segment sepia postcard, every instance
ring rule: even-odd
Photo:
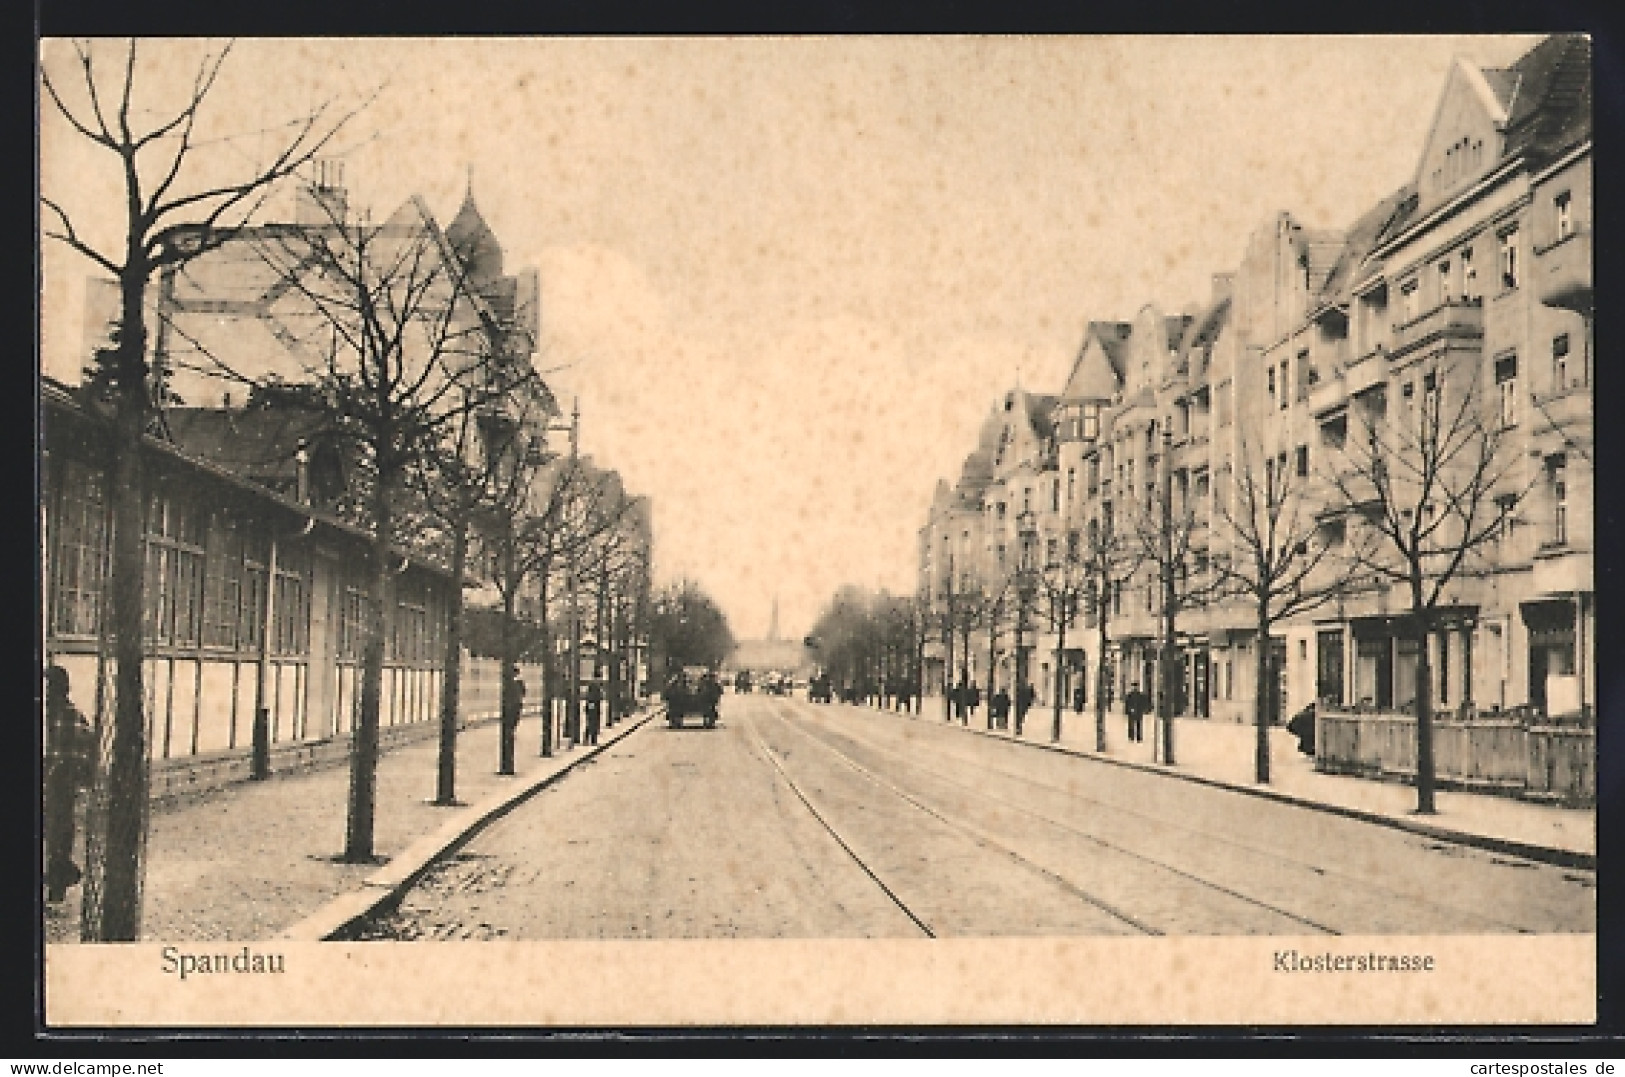
[[[41,482],[44,1014],[47,1028],[1446,1025],[1590,1024],[1597,1019],[1597,628],[1594,568],[1592,45],[1585,34],[1511,36],[45,39],[40,49]]]

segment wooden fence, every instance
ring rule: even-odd
[[[1596,803],[1595,729],[1577,726],[1535,725],[1501,719],[1470,721],[1434,721],[1435,774],[1441,786],[1580,805]],[[1414,715],[1322,711],[1317,714],[1316,769],[1326,772],[1414,780],[1416,772],[1416,721]]]

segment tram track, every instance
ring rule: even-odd
[[[1385,886],[1365,878],[1287,855],[1276,850],[1238,840],[1228,834],[1194,827],[1082,793],[1074,789],[1039,780],[1025,774],[990,766],[980,760],[976,765],[986,773],[1089,805],[1093,809],[1102,810],[1165,828],[1179,830],[1206,843],[1223,845],[1246,855],[1264,859],[1350,887],[1355,887],[1391,901],[1395,900],[1453,916],[1481,922],[1509,933],[1533,934],[1535,929],[1408,891]],[[1082,837],[1181,874],[1180,869],[1121,846],[1110,843],[1071,824],[1045,815],[1017,802],[1001,798],[903,755],[894,748],[854,734],[850,729],[843,729],[839,735],[879,753],[895,756],[899,761],[937,780],[1070,831]],[[1298,919],[1303,918],[1283,910],[1283,914]]]
[[[906,768],[961,793],[1026,816],[1063,833],[1088,842],[1107,853],[1123,857],[1300,926],[1307,931],[1329,935],[1342,935],[1341,929],[1139,851],[1108,840],[1050,814],[945,773],[899,753],[894,746],[879,744],[844,728],[836,735],[850,744],[898,761]],[[1495,930],[1513,933],[1531,933],[1531,928],[1478,912],[1384,886],[1258,846],[1087,796],[1077,791],[977,761],[977,768],[1007,781],[1023,784],[1053,795],[1078,800],[1091,806],[1182,831],[1204,842],[1220,843],[1342,888],[1354,887],[1372,894],[1376,900],[1422,907],[1463,922],[1479,922]],[[820,746],[880,786],[917,804],[917,800],[852,758],[846,750],[807,730],[789,706],[781,703],[774,715],[781,723]],[[939,810],[925,808],[943,819]]]

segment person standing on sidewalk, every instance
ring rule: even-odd
[[[602,705],[604,700],[603,689],[598,681],[594,680],[588,686],[585,697],[586,711],[586,744],[597,745],[600,730]]]
[[[1143,717],[1150,708],[1150,701],[1136,681],[1124,697],[1124,706],[1127,717],[1127,733],[1129,741],[1138,742],[1143,741]]]
[[[88,723],[69,699],[70,681],[68,671],[52,664],[46,671],[46,752],[44,822],[47,900],[53,903],[64,901],[67,889],[78,884],[83,872],[72,859],[75,840],[78,792],[89,785],[94,735]]]
[[[1007,689],[1000,687],[989,701],[990,715],[995,728],[1002,729],[1007,727],[1011,704],[1011,698]]]

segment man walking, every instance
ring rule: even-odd
[[[63,902],[67,889],[80,882],[82,871],[72,858],[75,841],[78,791],[90,784],[94,735],[89,725],[69,699],[70,677],[64,668],[52,664],[46,671],[46,706],[47,728],[44,821],[47,899],[51,903]]]
[[[1124,698],[1124,706],[1127,717],[1128,740],[1135,742],[1143,742],[1143,717],[1150,708],[1150,701],[1136,681]]]

